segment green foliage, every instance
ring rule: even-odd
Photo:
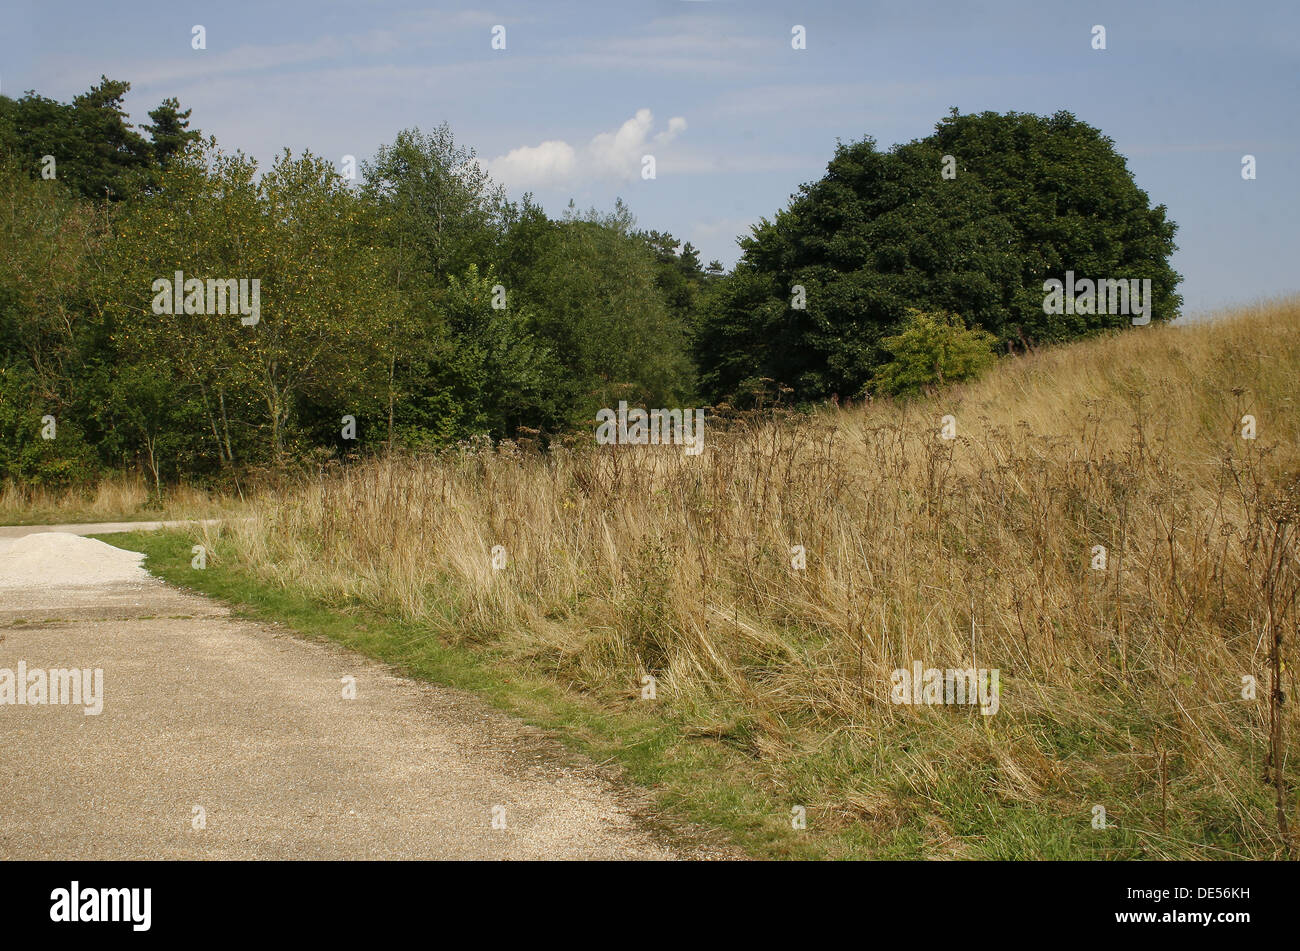
[[[569,374],[563,385],[565,405],[571,407],[568,423],[585,426],[599,408],[611,406],[623,398],[635,405],[678,406],[692,388],[692,369],[686,345],[687,328],[682,318],[673,313],[658,287],[655,260],[643,240],[632,233],[632,216],[620,201],[608,216],[591,211],[579,215],[573,207],[552,233],[526,277],[522,293],[537,311],[537,331]]]
[[[546,437],[589,426],[597,410],[624,400],[639,406],[688,406],[700,399],[742,401],[786,384],[799,402],[865,391],[904,394],[970,377],[999,349],[1064,339],[1128,323],[1125,316],[1043,313],[1043,281],[1072,269],[1080,278],[1151,278],[1156,321],[1177,313],[1176,275],[1167,265],[1175,227],[1135,184],[1109,139],[1069,115],[949,115],[930,137],[880,152],[870,138],[838,147],[823,179],[802,187],[786,209],[756,225],[732,274],[665,231],[638,231],[626,205],[550,218],[529,194],[512,203],[447,127],[402,131],[363,165],[362,181],[353,187],[319,156],[282,152],[267,170],[198,136],[177,99],[163,100],[140,131],[130,128],[122,102],[130,85],[106,79],[66,105],[30,92],[17,100],[0,97],[0,242],[0,342],[8,447],[0,474],[65,481],[100,466],[139,465],[155,482],[318,456],[403,447],[426,450],[484,434],[499,439],[540,430]],[[178,271],[191,279],[260,281],[261,319],[245,326],[235,313],[153,314],[154,284]],[[57,447],[32,442],[35,422],[48,413],[61,421]],[[57,180],[40,178],[40,157],[58,159]],[[343,416],[356,418],[358,439],[349,443],[340,432]],[[957,176],[941,175],[950,154]]]
[[[513,434],[518,427],[541,420],[553,421],[559,410],[551,397],[562,380],[562,372],[545,342],[537,337],[535,316],[525,307],[512,300],[491,269],[481,277],[476,265],[471,265],[462,277],[452,277],[442,305],[458,352],[459,390],[463,405],[473,407],[472,416],[462,421],[462,433],[487,432],[497,437]]]
[[[372,161],[364,163],[362,192],[384,221],[383,232],[396,256],[393,262],[401,269],[396,276],[399,284],[421,284],[436,297],[452,274],[461,274],[470,265],[490,259],[497,234],[497,220],[504,200],[502,190],[494,185],[476,160],[475,151],[458,145],[445,122],[428,135],[417,129],[401,131],[391,145],[381,145]]]
[[[26,483],[65,486],[90,477],[99,468],[94,449],[88,441],[98,436],[90,408],[97,402],[92,382],[82,372],[83,354],[93,349],[95,340],[92,305],[87,292],[92,258],[102,239],[95,215],[56,183],[33,180],[9,162],[0,163],[0,261],[0,475]],[[56,419],[56,439],[42,439],[42,417],[49,415]]]
[[[1162,205],[1152,208],[1108,138],[1064,111],[1049,118],[1015,113],[962,116],[953,111],[930,137],[880,152],[871,138],[838,147],[823,179],[805,186],[773,220],[763,219],[741,243],[744,255],[722,291],[711,297],[695,347],[705,393],[716,399],[744,393],[754,379],[769,378],[791,386],[801,401],[860,391],[888,356],[882,341],[896,332],[910,308],[961,313],[970,324],[1013,346],[1063,340],[1129,323],[1127,315],[1045,315],[1043,281],[1072,270],[1080,277],[1151,279],[1154,321],[1173,318],[1182,299],[1174,292],[1179,278],[1169,265],[1175,228]],[[956,177],[944,177],[945,156],[952,156]],[[795,287],[804,288],[806,308],[796,307]]]
[[[63,488],[82,483],[93,477],[99,468],[95,454],[75,416],[60,417],[55,413],[50,401],[43,397],[40,384],[32,371],[21,365],[0,365],[0,474],[26,485]],[[54,417],[54,439],[43,437],[43,418],[48,415]]]
[[[779,345],[792,332],[793,314],[779,298],[775,278],[744,265],[720,283],[705,313],[705,324],[695,343],[696,355],[700,368],[700,388],[717,399],[726,398],[742,402],[746,394],[763,389],[762,381],[770,372],[780,355]]]
[[[382,344],[386,352],[387,381],[379,416],[385,444],[427,449],[486,431],[502,436],[516,423],[509,409],[501,405],[502,394],[517,384],[528,390],[536,384],[496,379],[501,388],[490,399],[482,400],[474,388],[489,375],[490,359],[474,340],[467,349],[459,335],[479,336],[514,333],[494,317],[486,330],[465,319],[465,297],[447,302],[446,295],[458,293],[455,281],[475,270],[470,282],[477,287],[479,262],[491,262],[500,244],[503,214],[521,211],[507,203],[475,159],[474,150],[458,145],[445,122],[429,135],[415,129],[400,132],[391,145],[381,146],[373,160],[364,164],[360,197],[371,212],[371,239],[381,252],[380,270],[401,300]],[[526,198],[522,212],[529,224],[535,222],[534,209]]]
[[[883,395],[913,396],[942,385],[970,381],[995,362],[995,336],[985,331],[966,328],[960,316],[944,313],[930,314],[913,309],[905,320],[899,333],[882,341],[882,347],[892,358],[877,370],[871,382],[875,392]]]
[[[199,133],[188,129],[189,110],[182,112],[176,98],[167,99],[149,114],[155,123],[144,127],[151,139],[146,139],[130,125],[122,104],[131,84],[102,77],[100,83],[66,104],[29,92],[16,101],[0,95],[0,141],[29,175],[39,176],[44,156],[54,156],[56,179],[81,197],[98,201],[127,199],[147,187],[153,175],[189,142],[197,138]]]
[[[636,233],[639,237],[646,242],[654,256],[655,282],[673,316],[684,326],[690,326],[698,309],[706,278],[700,263],[698,251],[688,240],[684,245],[670,234],[653,231]]]
[[[0,396],[1,476],[67,484],[102,466],[138,465],[156,487],[185,475],[226,479],[247,467],[391,448],[432,449],[476,436],[507,437],[540,431],[549,436],[587,423],[596,409],[622,399],[674,406],[694,388],[686,338],[695,325],[704,285],[697,252],[668,235],[635,233],[626,207],[551,220],[530,196],[510,203],[445,124],[430,134],[405,130],[363,165],[363,181],[353,188],[317,155],[282,153],[267,170],[189,129],[190,114],[174,98],[162,101],[140,133],[130,128],[121,104],[129,84],[106,80],[67,105],[29,93],[20,100],[0,98],[0,243]],[[224,312],[153,313],[159,283],[180,271],[184,280],[260,282],[260,319],[246,326],[231,302]],[[48,413],[59,420],[57,441],[39,439],[39,420]],[[57,179],[40,178],[40,156],[56,155]],[[341,433],[345,415],[356,419],[356,442]]]
[[[149,133],[152,141],[155,159],[161,169],[166,169],[174,157],[182,153],[190,144],[201,140],[201,132],[187,128],[192,110],[181,111],[179,102],[175,97],[164,100],[156,109],[149,112],[153,124],[143,126],[144,131]]]
[[[1067,340],[1099,329],[1127,326],[1128,317],[1113,315],[1046,316],[1042,310],[1044,280],[1072,270],[1081,277],[1150,278],[1153,286],[1153,320],[1161,321],[1176,318],[1182,300],[1175,290],[1181,277],[1170,266],[1176,228],[1163,205],[1151,206],[1147,192],[1137,187],[1123,157],[1115,151],[1113,140],[1063,110],[1048,118],[1020,113],[959,115],[954,108],[929,141],[938,157],[949,153],[958,159],[958,181],[967,175],[978,180],[991,195],[997,214],[1008,222],[1014,237],[1014,255],[1020,266],[1019,280],[1006,285],[1012,296],[1002,317],[983,315],[977,323],[1008,341],[1023,337],[1032,342]]]
[[[103,291],[115,321],[117,345],[154,370],[144,380],[175,370],[177,383],[201,397],[214,439],[213,450],[229,464],[254,430],[260,434],[258,457],[277,461],[286,449],[286,433],[303,400],[326,401],[345,414],[376,403],[382,397],[387,363],[384,345],[403,306],[385,279],[380,253],[366,242],[368,210],[357,193],[347,188],[329,163],[308,153],[297,158],[286,150],[259,180],[254,163],[238,154],[225,155],[210,141],[175,160],[161,177],[161,189],[136,201],[120,222]],[[237,314],[154,314],[152,282],[178,271],[187,278],[260,280],[260,320],[247,327]]]

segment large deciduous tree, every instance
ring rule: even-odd
[[[266,457],[282,460],[292,420],[305,399],[332,404],[340,416],[377,404],[383,384],[384,342],[401,316],[402,304],[389,284],[379,249],[368,238],[375,232],[361,197],[344,183],[329,163],[309,153],[296,157],[286,150],[259,180],[254,163],[239,154],[223,155],[211,140],[171,162],[158,192],[141,198],[119,221],[106,293],[115,320],[115,340],[135,363],[153,368],[153,377],[170,375],[201,399],[218,454],[227,463],[234,462],[240,424],[260,430]],[[187,279],[260,281],[260,310],[255,323],[246,323],[240,313],[153,313],[154,280],[171,280],[178,270]],[[152,382],[141,396],[143,405],[151,405]]]
[[[805,185],[773,220],[763,219],[741,243],[744,256],[713,296],[696,344],[704,390],[713,397],[735,396],[765,377],[792,386],[800,400],[859,393],[890,355],[882,343],[897,332],[909,309],[957,313],[968,325],[993,333],[1003,347],[1058,341],[1130,323],[1130,315],[1099,313],[1047,314],[1043,281],[1071,272],[1090,279],[1150,279],[1153,320],[1166,320],[1178,315],[1177,275],[1170,266],[1175,226],[1138,186],[1110,139],[1065,111],[1047,118],[1019,113],[961,115],[954,110],[927,138],[880,151],[871,138],[838,147],[822,180]]]

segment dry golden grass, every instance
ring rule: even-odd
[[[64,490],[53,490],[37,487],[20,486],[10,480],[0,485],[0,524],[32,524],[98,521],[171,519],[216,517],[232,509],[233,501],[221,499],[204,490],[185,485],[169,488],[161,504],[151,503],[149,483],[142,473],[124,472],[108,476],[93,486]]]
[[[921,400],[711,421],[704,455],[691,458],[675,447],[594,447],[538,455],[515,448],[371,462],[305,481],[296,491],[255,503],[255,520],[232,527],[223,547],[260,574],[339,606],[359,602],[420,623],[431,633],[546,672],[612,706],[636,703],[643,673],[657,677],[658,703],[690,735],[742,744],[753,756],[755,781],[808,806],[826,828],[858,823],[883,843],[913,827],[921,844],[907,854],[1006,855],[1284,856],[1294,849],[1296,753],[1294,705],[1270,703],[1276,675],[1293,697],[1300,569],[1294,522],[1300,475],[1296,384],[1300,377],[1300,300],[1264,304],[1206,324],[1150,327],[1004,361],[983,380]],[[919,659],[927,666],[1000,668],[1001,709],[987,718],[971,707],[904,707],[890,703],[890,672]],[[1124,845],[1091,828],[1093,805],[1103,804]],[[941,417],[956,417],[957,439],[938,439]],[[791,569],[792,545],[806,546],[807,569]],[[1242,699],[1244,675],[1258,680],[1258,700]],[[508,568],[492,570],[491,549],[505,546]],[[1106,570],[1091,568],[1094,545],[1108,549]],[[1255,416],[1258,438],[1241,438],[1243,415]],[[1271,749],[1292,755],[1278,771],[1265,761]]]

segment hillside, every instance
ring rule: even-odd
[[[680,812],[724,826],[758,854],[879,857],[1128,858],[1284,857],[1294,846],[1297,741],[1294,706],[1272,702],[1276,639],[1284,694],[1294,696],[1300,434],[1294,383],[1300,378],[1300,300],[1264,303],[1202,324],[1142,328],[1003,360],[981,380],[916,401],[711,418],[701,457],[675,447],[579,446],[542,455],[517,446],[371,461],[324,473],[254,507],[255,519],[206,538],[225,583],[265,609],[290,595],[357,626],[332,635],[427,676],[444,648],[479,660],[498,700],[615,759]],[[894,703],[894,671],[922,668],[998,670],[997,699],[980,705]],[[1285,752],[1283,777],[1269,766],[1270,749]],[[493,570],[493,546],[504,546],[505,567]],[[939,438],[946,415],[956,438]],[[806,830],[790,819],[803,806]]]

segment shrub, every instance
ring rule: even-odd
[[[893,357],[876,372],[871,384],[875,392],[884,395],[909,396],[929,391],[936,387],[973,379],[996,360],[993,348],[997,338],[984,330],[966,328],[960,316],[944,312],[928,313],[913,309],[909,313],[899,333],[882,341],[882,347]]]

